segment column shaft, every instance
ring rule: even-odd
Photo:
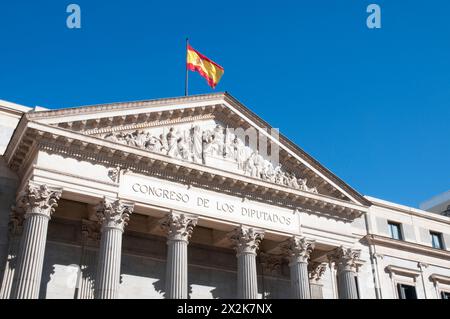
[[[25,220],[24,227],[24,231],[20,246],[18,258],[18,268],[16,272],[12,297],[16,299],[38,299],[44,259],[48,224],[50,217],[38,214],[32,214]]]
[[[240,299],[257,299],[258,297],[257,275],[256,260],[257,251],[259,248],[260,243],[264,237],[264,231],[252,228],[241,226],[229,234],[229,237],[234,244],[237,254],[237,275],[238,279],[237,284],[237,297]]]
[[[84,248],[82,254],[82,259],[80,267],[81,271],[80,281],[79,286],[79,290],[77,295],[77,299],[94,299],[94,277],[93,268],[95,268],[96,252],[92,249]]]
[[[109,228],[102,231],[102,235],[98,259],[98,270],[96,280],[95,299],[116,299],[118,296],[118,292],[120,280],[121,251],[122,245],[122,237],[123,233],[120,229]]]
[[[45,253],[48,224],[52,214],[57,206],[57,202],[61,196],[61,190],[47,187],[46,185],[37,185],[31,182],[26,187],[24,191],[19,194],[18,206],[25,208],[26,213],[23,228],[23,233],[20,242],[18,254],[17,263],[12,286],[11,298],[20,299],[38,299]]]
[[[289,258],[290,274],[291,284],[292,298],[297,299],[311,299],[308,268],[308,262],[310,258],[310,255],[315,246],[315,242],[304,237],[294,236],[282,244],[281,245],[282,249]]]
[[[258,297],[257,279],[256,258],[256,254],[250,253],[243,253],[237,256],[238,260],[238,299],[257,299]]]
[[[295,299],[311,299],[311,298],[308,269],[308,262],[303,262],[295,261],[290,263],[290,273],[291,281],[292,297]]]
[[[95,290],[94,295],[96,299],[117,299],[119,294],[120,276],[121,262],[122,238],[125,228],[133,211],[134,207],[134,203],[125,203],[119,200],[115,199],[104,198],[102,202],[97,207],[97,216],[101,224],[101,237],[98,258],[97,274],[95,282]]]
[[[17,263],[18,254],[20,242],[20,238],[14,236],[9,239],[9,248],[5,267],[1,284],[0,295],[0,299],[10,299],[11,297],[14,276]]]
[[[355,274],[353,271],[349,270],[343,270],[338,273],[338,286],[340,299],[358,299],[357,286],[356,288]]]
[[[357,261],[360,256],[360,250],[348,248],[341,246],[333,251],[329,256],[330,262],[334,262],[337,267],[337,279],[338,293],[340,299],[358,299],[358,295],[356,283],[355,276],[357,265]]]
[[[188,299],[188,282],[187,278],[188,274],[187,259],[187,251],[188,243],[185,241],[179,241],[173,240],[168,242],[167,268],[166,271],[166,297],[169,299]]]

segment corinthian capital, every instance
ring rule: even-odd
[[[308,266],[309,276],[310,280],[319,281],[322,277],[326,270],[327,266],[327,264],[325,263],[313,262],[315,263],[310,263]]]
[[[307,239],[308,238],[294,236],[282,244],[282,248],[289,258],[291,263],[296,262],[301,262],[305,263],[308,262],[311,253],[315,245],[315,241]]]
[[[262,230],[251,228],[241,226],[233,231],[229,236],[229,237],[234,244],[238,256],[245,253],[250,254],[256,254],[260,244],[264,237],[264,231]]]
[[[133,213],[134,205],[133,203],[127,203],[117,199],[110,199],[105,197],[100,204],[96,207],[96,211],[98,219],[102,226],[102,230],[109,228],[114,228],[123,231],[125,227],[128,223],[130,216]]]
[[[25,208],[26,212],[25,218],[27,218],[31,215],[42,215],[46,217],[50,218],[52,214],[57,206],[62,193],[62,189],[53,188],[46,185],[38,185],[33,183],[29,183],[23,193],[20,194],[19,202],[21,207]]]
[[[197,224],[198,218],[195,216],[183,214],[183,213],[172,212],[160,221],[161,228],[167,233],[168,239],[170,241],[183,241],[188,242],[192,234],[193,230]]]
[[[328,255],[329,260],[335,263],[339,270],[343,270],[354,271],[357,265],[356,263],[360,256],[361,251],[356,249],[348,248],[342,246],[335,249],[332,253]]]

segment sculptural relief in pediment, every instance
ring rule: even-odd
[[[268,156],[264,156],[254,147],[249,146],[242,137],[233,130],[214,120],[195,123],[181,124],[168,127],[155,127],[141,130],[113,132],[102,135],[105,140],[130,146],[189,162],[200,164],[248,176],[291,188],[318,194],[317,188],[308,187],[307,180],[287,171],[278,163],[274,163]]]

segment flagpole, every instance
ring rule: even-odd
[[[189,72],[187,60],[188,60],[188,54],[189,38],[186,38],[186,67],[185,84],[185,96],[188,96],[188,90],[189,78],[188,76]]]

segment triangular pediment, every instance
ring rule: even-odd
[[[298,147],[283,136],[276,137],[270,134],[271,127],[257,116],[227,93],[138,102],[109,104],[26,114],[26,120],[30,123],[38,123],[46,127],[77,133],[71,139],[82,136],[103,140],[113,145],[122,146],[192,164],[201,165],[279,186],[312,194],[325,196],[363,206],[368,202],[359,194]],[[251,128],[258,132],[258,144],[246,139],[244,132]],[[272,149],[279,151],[279,157],[272,157],[270,153]],[[266,144],[263,150],[269,149],[269,152],[261,152],[261,144]]]

